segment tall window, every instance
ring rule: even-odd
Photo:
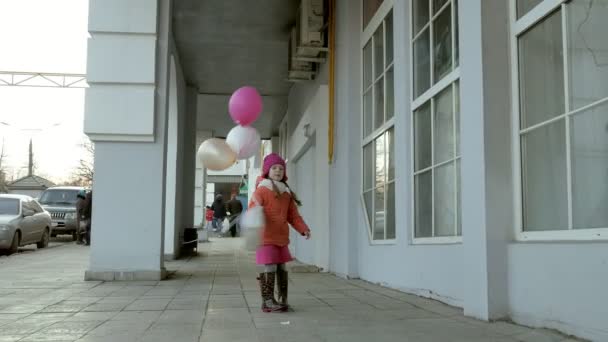
[[[521,217],[520,238],[577,237],[608,238],[608,40],[605,35],[608,30],[608,0],[545,1],[518,0],[512,16],[513,48],[516,56],[514,70],[517,76],[514,80],[518,103],[515,109],[514,126],[520,170],[517,175]]]
[[[457,10],[457,0],[412,0],[411,46],[413,63],[412,88],[413,171],[414,207],[414,241],[447,242],[459,241],[461,235],[460,204],[460,137],[459,88]]]
[[[286,159],[289,158],[288,153],[288,127],[287,116],[286,116],[281,123],[279,127],[279,153],[282,157]]]
[[[362,197],[368,223],[371,241],[385,241],[395,239],[395,174],[394,151],[394,117],[395,113],[394,98],[393,23],[393,16],[390,6],[381,6],[375,13],[369,24],[365,29],[361,43],[363,56],[362,63],[363,80],[362,85],[362,142],[363,166]]]

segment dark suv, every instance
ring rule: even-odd
[[[77,205],[79,191],[84,190],[84,188],[80,187],[65,186],[63,187],[53,187],[44,191],[40,197],[39,202],[44,209],[50,213],[53,227],[52,230],[52,237],[59,235],[72,235],[74,241],[76,240],[77,234],[76,203]]]

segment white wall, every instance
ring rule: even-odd
[[[582,243],[564,242],[562,243],[514,243],[509,246],[509,295],[510,313],[513,320],[521,324],[559,329],[568,333],[598,341],[608,341],[608,291],[608,243]]]
[[[89,85],[85,95],[85,106],[84,131],[94,141],[100,140],[109,141],[154,141],[157,127],[153,113],[155,109],[155,87],[157,60],[156,54],[158,2],[148,2],[141,0],[130,2],[98,0],[89,0],[89,31],[91,35],[88,43],[87,66],[87,81]],[[135,12],[138,15],[127,15]]]
[[[464,282],[462,262],[463,245],[410,245],[410,238],[412,229],[411,214],[410,162],[409,141],[411,125],[409,96],[398,94],[410,94],[408,44],[395,43],[395,93],[396,119],[395,123],[396,155],[396,214],[396,243],[389,245],[374,245],[370,243],[360,198],[361,172],[360,77],[361,73],[360,44],[360,6],[350,6],[348,1],[337,1],[337,56],[336,93],[336,158],[331,171],[331,271],[341,275],[358,276],[366,280],[425,296],[434,297],[458,305],[462,305]],[[406,2],[397,1],[393,9],[395,42],[407,42],[409,21]]]
[[[594,340],[608,340],[608,291],[608,245],[607,241],[587,242],[557,241],[529,242],[517,242],[515,235],[516,218],[513,209],[515,184],[512,172],[512,143],[515,138],[511,135],[510,122],[512,106],[508,71],[503,66],[509,64],[508,34],[507,1],[488,2],[480,0],[460,2],[461,18],[461,90],[463,118],[461,123],[463,158],[463,230],[466,253],[465,261],[467,281],[465,300],[465,313],[478,317],[509,317],[520,324],[558,329],[566,333]]]

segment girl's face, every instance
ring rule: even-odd
[[[270,169],[269,174],[269,178],[275,181],[282,181],[284,177],[284,167],[281,165],[273,165]]]

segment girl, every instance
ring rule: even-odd
[[[261,233],[261,242],[256,252],[256,263],[264,269],[258,276],[262,299],[262,311],[267,312],[287,311],[288,275],[284,265],[293,259],[288,249],[289,239],[289,228],[288,223],[303,236],[309,239],[311,235],[310,230],[303,220],[298,211],[297,206],[302,205],[287,184],[286,163],[278,154],[272,153],[264,159],[262,175],[259,179],[249,207],[259,205],[263,207],[266,225]],[[274,298],[275,276],[278,284],[278,303]]]
[[[206,206],[205,218],[206,222],[205,228],[208,230],[211,230],[212,228],[212,223],[214,215],[214,212],[211,206]]]

